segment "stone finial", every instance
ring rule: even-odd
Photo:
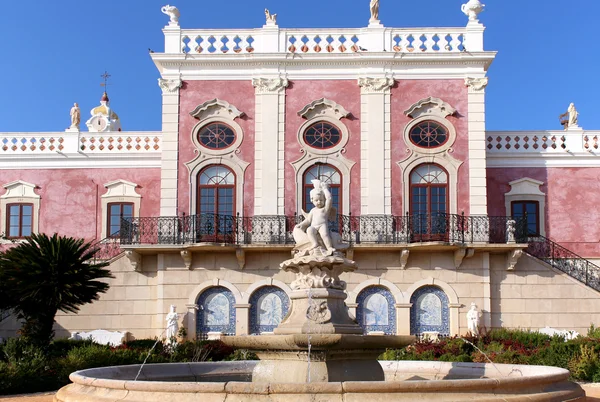
[[[177,7],[167,4],[161,8],[161,12],[169,16],[170,20],[169,25],[173,26],[177,26],[179,25],[179,21],[180,13]]]
[[[268,9],[265,8],[266,25],[277,25],[277,14],[271,14]]]
[[[461,10],[464,14],[468,16],[470,22],[471,21],[478,22],[478,14],[485,10],[484,9],[485,5],[478,0],[469,0],[466,4],[461,5]]]

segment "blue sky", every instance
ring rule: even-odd
[[[90,110],[97,105],[103,90],[100,75],[106,70],[112,75],[108,90],[113,108],[120,116],[124,130],[161,130],[161,93],[156,83],[159,74],[148,54],[148,48],[163,52],[164,40],[161,29],[169,20],[159,9],[169,0],[106,0],[99,2],[80,0],[21,0],[13,4],[0,25],[1,74],[3,95],[0,99],[0,131],[63,131],[69,124],[69,109],[77,101],[82,109],[82,121],[88,120]],[[600,80],[598,65],[600,47],[596,27],[600,9],[600,0],[576,0],[568,2],[555,0],[483,0],[487,8],[479,17],[486,27],[484,48],[499,52],[489,72],[490,82],[487,89],[487,129],[494,130],[560,129],[557,116],[573,101],[580,113],[579,125],[586,129],[600,129],[600,115],[597,111]],[[197,0],[172,0],[181,12],[180,24],[184,28],[257,28],[264,24],[264,7],[277,14],[280,28],[317,27],[365,27],[369,18],[369,0],[262,0],[201,1]],[[459,7],[467,0],[381,0],[380,19],[386,27],[403,27],[464,26],[468,20]]]

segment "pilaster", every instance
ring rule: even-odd
[[[168,309],[167,303],[165,303],[164,294],[164,289],[166,269],[165,257],[164,254],[157,254],[157,269],[156,292],[156,309],[155,320],[156,336],[163,337],[162,331],[166,329],[166,316]]]
[[[162,91],[162,118],[163,148],[161,160],[161,187],[160,210],[160,216],[178,216],[177,205],[178,163],[178,140],[179,118],[179,90],[182,84],[182,80],[178,77],[176,78],[158,78],[158,84]]]
[[[236,336],[245,335],[249,335],[249,316],[250,304],[235,304],[234,306],[236,310]]]
[[[288,79],[277,77],[279,78],[254,78],[252,82],[255,89],[255,105],[256,110],[255,133],[255,215],[284,215],[284,141],[285,119],[285,89],[288,84]]]
[[[381,78],[372,78],[366,77],[358,79],[358,84],[361,88],[361,214],[391,214],[391,129],[390,106],[390,89],[394,82],[392,78],[385,77]]]
[[[410,335],[410,310],[412,306],[412,303],[395,303],[396,312],[397,330],[397,335]]]
[[[483,272],[482,276],[483,280],[483,304],[480,309],[483,311],[483,327],[489,329],[491,328],[491,317],[492,313],[491,308],[491,290],[490,267],[490,254],[486,252],[482,254],[482,262]]]
[[[488,77],[482,77],[478,78],[465,78],[465,84],[468,88],[468,127],[469,149],[469,176],[470,198],[470,215],[487,215],[487,209],[486,157],[485,108],[485,88],[488,82]]]

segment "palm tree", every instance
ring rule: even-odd
[[[81,305],[97,300],[100,294],[108,290],[109,284],[101,280],[114,277],[106,267],[109,262],[94,262],[93,258],[98,248],[88,241],[55,235],[49,237],[44,234],[33,234],[22,243],[0,254],[0,309],[12,309],[13,314],[24,321],[21,333],[24,338],[42,347],[48,346],[54,335],[53,326],[55,316],[58,310],[75,314]]]

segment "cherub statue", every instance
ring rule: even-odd
[[[470,309],[467,313],[467,326],[470,333],[474,336],[478,336],[479,334],[480,319],[483,314],[477,310],[477,305],[473,302],[471,305]]]
[[[161,8],[161,12],[169,16],[170,18],[169,24],[172,25],[178,25],[179,17],[180,17],[180,13],[177,7],[167,4]]]
[[[269,25],[276,25],[277,14],[271,14],[268,9],[265,8],[266,24]]]
[[[331,217],[335,217],[336,211],[332,206],[332,197],[328,187],[328,184],[317,179],[311,181],[314,187],[310,192],[310,199],[314,206],[308,213],[302,210],[305,220],[295,226],[305,232],[311,244],[309,251],[317,249],[321,246],[319,241],[319,237],[325,248],[325,255],[332,255],[335,250],[330,232],[328,228],[328,221]]]
[[[178,322],[179,316],[176,310],[176,306],[171,304],[170,308],[170,312],[167,314],[166,319],[167,323],[166,336],[167,341],[170,341],[176,337],[179,327]]]
[[[370,3],[370,10],[371,16],[369,21],[371,22],[378,21],[379,19],[379,0],[371,0]]]

